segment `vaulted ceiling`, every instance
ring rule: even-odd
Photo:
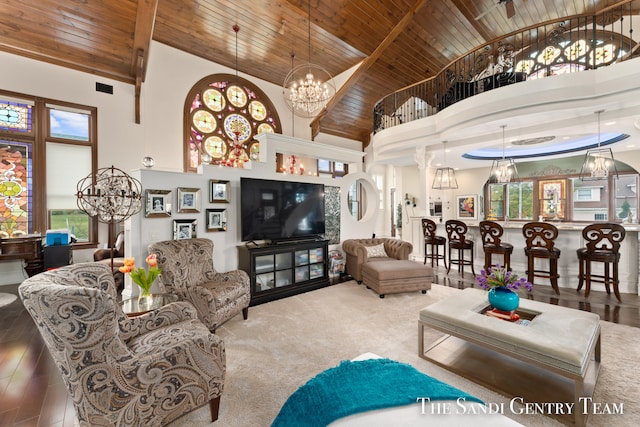
[[[433,76],[458,57],[484,43],[521,28],[560,17],[592,12],[621,1],[617,0],[246,0],[4,0],[0,17],[0,50],[130,83],[143,89],[152,40],[235,69],[235,34],[232,27],[238,23],[238,71],[281,86],[292,67],[292,53],[295,65],[309,61],[322,65],[334,76],[360,64],[327,107],[326,113],[314,121],[314,131],[363,141],[366,146],[372,129],[372,110],[376,101],[393,91]],[[639,10],[640,2],[633,1],[633,8]],[[311,18],[311,38],[307,35]]]

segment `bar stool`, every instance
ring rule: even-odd
[[[423,218],[422,221],[422,226],[424,238],[424,264],[426,264],[427,258],[431,259],[431,267],[434,267],[434,260],[437,267],[439,264],[439,259],[443,259],[445,268],[447,267],[446,258],[446,237],[436,235],[437,224],[431,219]],[[443,254],[439,254],[439,247],[443,246]],[[430,247],[430,251],[426,250]]]
[[[586,282],[585,293],[585,297],[589,296],[591,282],[597,282],[604,283],[607,294],[610,294],[610,285],[612,284],[616,298],[621,302],[619,287],[618,264],[620,257],[619,249],[626,233],[624,227],[618,224],[610,223],[597,223],[586,226],[583,230],[582,234],[587,246],[577,250],[577,254],[579,262],[579,283],[577,289],[578,293],[581,289],[584,282]],[[600,275],[591,273],[591,262],[600,262],[604,263],[604,274]],[[610,264],[613,270],[613,275],[610,274]]]
[[[452,264],[456,264],[458,267],[458,271],[464,276],[464,265],[470,265],[473,274],[475,275],[473,263],[474,257],[474,242],[466,239],[466,234],[468,229],[466,223],[456,220],[447,220],[445,226],[448,238],[449,256],[449,264],[447,270],[447,275],[451,268]],[[470,260],[465,259],[464,254],[465,250],[470,250],[471,256]],[[457,250],[457,258],[452,258],[451,253],[452,249]]]
[[[548,278],[556,294],[559,294],[558,281],[559,276],[558,271],[558,261],[561,251],[553,246],[558,235],[558,230],[554,225],[544,222],[531,222],[524,225],[522,231],[526,241],[525,255],[528,257],[528,270],[527,268],[528,281],[533,284],[534,277]],[[549,270],[535,270],[534,265],[535,258],[549,259]]]
[[[501,238],[504,232],[504,231],[500,224],[492,221],[481,221],[479,225],[485,257],[484,269],[488,270],[489,266],[493,266],[492,259],[493,254],[503,255],[503,264],[506,269],[510,271],[510,257],[513,251],[513,245],[507,243],[501,242]]]

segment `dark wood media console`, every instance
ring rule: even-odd
[[[245,271],[250,276],[251,290],[251,306],[294,295],[330,285],[328,270],[328,240],[314,240],[312,241],[297,241],[286,243],[258,245],[251,247],[244,245],[238,247],[239,253],[239,268]]]

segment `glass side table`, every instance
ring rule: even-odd
[[[125,314],[130,317],[133,317],[141,315],[159,308],[170,303],[179,301],[176,295],[165,293],[159,293],[157,294],[152,294],[150,304],[142,306],[138,305],[138,296],[121,301],[121,306]]]

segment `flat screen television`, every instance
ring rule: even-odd
[[[261,240],[291,240],[316,237],[325,233],[325,216],[324,185],[320,184],[250,178],[241,178],[241,217],[242,241]]]

